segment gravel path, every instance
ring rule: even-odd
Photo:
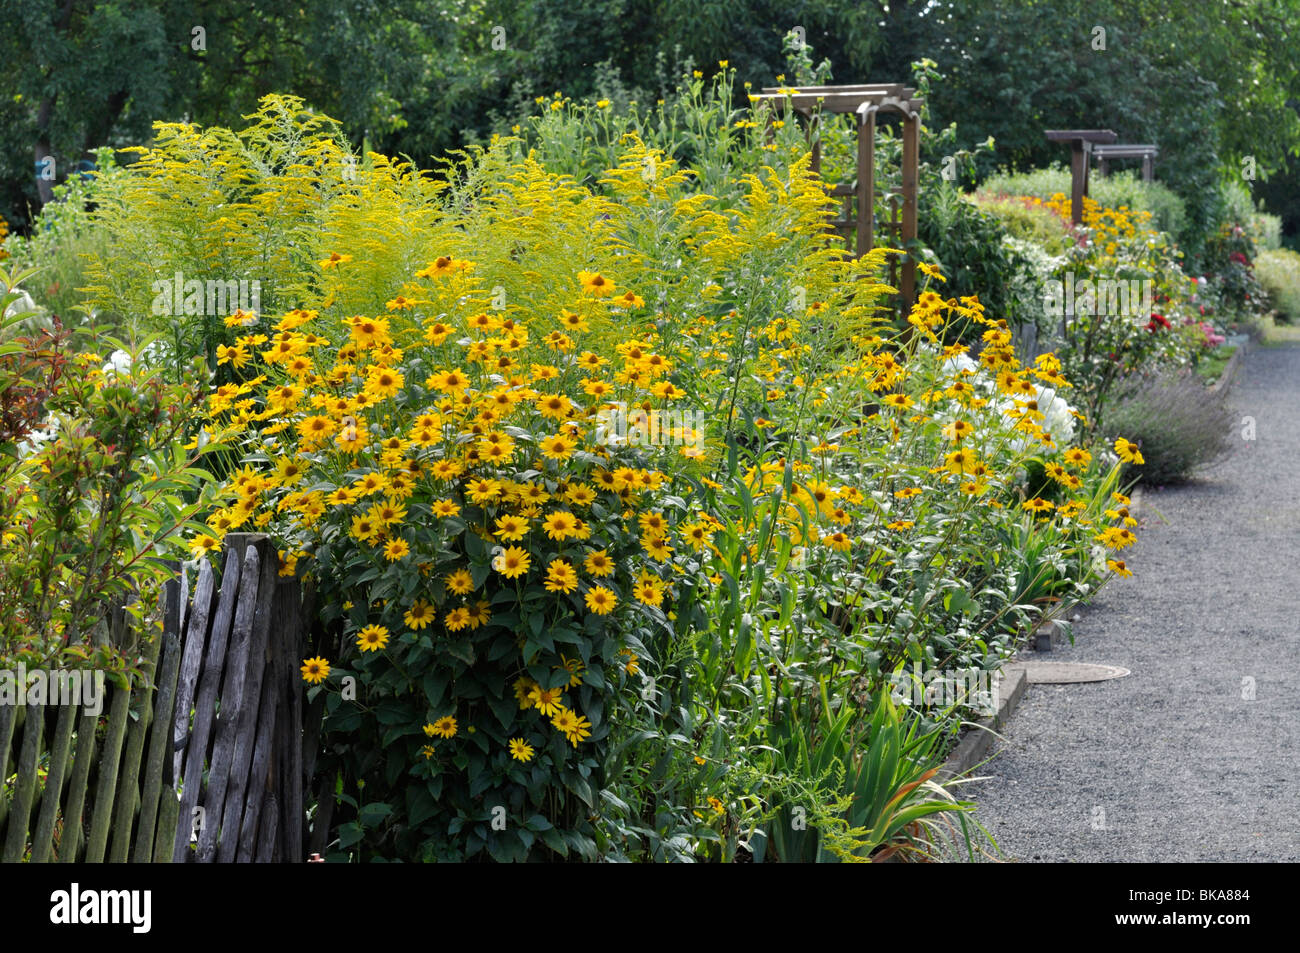
[[[990,779],[963,787],[1009,861],[1056,862],[1300,861],[1300,636],[1296,608],[1300,595],[1300,347],[1251,348],[1228,395],[1230,406],[1255,419],[1256,441],[1235,439],[1233,454],[1184,487],[1146,493],[1137,547],[1125,552],[1135,577],[1112,582],[1074,625],[1075,642],[1029,658],[1115,664],[1132,670],[1129,677],[1095,684],[1031,685],[995,749],[1001,753],[978,772]]]

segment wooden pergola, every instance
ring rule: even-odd
[[[792,111],[807,121],[812,148],[812,169],[821,172],[821,145],[817,127],[816,111],[835,114],[854,114],[857,118],[856,182],[852,185],[836,184],[829,187],[830,195],[846,199],[844,214],[830,223],[832,228],[846,239],[853,238],[853,255],[860,258],[875,246],[875,145],[876,119],[877,113],[897,113],[902,119],[902,141],[901,210],[895,208],[895,218],[885,226],[905,249],[917,236],[917,200],[920,130],[922,100],[915,98],[916,90],[901,83],[797,87],[765,87],[754,100]],[[894,278],[900,291],[905,314],[915,296],[915,261],[909,253]],[[898,266],[891,263],[891,276]]]
[[[1072,221],[1075,225],[1081,224],[1083,219],[1083,197],[1088,194],[1088,176],[1090,165],[1090,156],[1095,146],[1113,144],[1118,137],[1112,130],[1092,130],[1047,130],[1046,135],[1049,140],[1068,143],[1072,151],[1071,169],[1072,175],[1071,201]]]
[[[1145,182],[1153,181],[1153,170],[1154,162],[1160,152],[1155,144],[1115,144],[1113,145],[1098,145],[1093,148],[1092,153],[1097,158],[1099,174],[1103,176],[1109,175],[1108,161],[1114,159],[1138,158],[1142,159],[1142,175]]]

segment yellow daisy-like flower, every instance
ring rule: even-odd
[[[321,656],[304,660],[301,668],[302,678],[310,684],[319,684],[327,679],[330,671],[330,666],[327,660]]]
[[[923,492],[921,488],[917,487],[907,487],[894,492],[894,496],[899,499],[908,499],[918,496]]]
[[[841,552],[846,552],[850,550],[852,546],[852,539],[842,531],[839,531],[822,538],[820,541],[832,549]]]
[[[192,554],[195,559],[199,559],[220,547],[220,541],[213,536],[206,534],[200,534],[191,541],[190,548]]]
[[[469,593],[473,588],[473,583],[471,575],[468,570],[462,568],[454,571],[447,576],[444,581],[447,589],[454,594],[463,595]]]
[[[452,501],[448,500],[440,500],[433,503],[431,508],[434,515],[441,517],[453,517],[459,514],[461,509],[459,505]]]
[[[360,651],[365,652],[378,651],[386,647],[389,637],[389,630],[383,626],[375,624],[371,624],[362,629],[357,635],[357,643]]]
[[[580,659],[576,658],[571,659],[563,655],[561,657],[561,664],[553,667],[557,671],[561,670],[569,672],[570,678],[567,687],[575,687],[582,683],[582,676],[585,670],[585,666]]]
[[[643,573],[637,580],[633,588],[633,596],[640,602],[644,604],[657,607],[662,604],[664,596],[664,586],[662,581],[654,576]]]
[[[657,561],[665,561],[671,558],[673,549],[662,536],[652,535],[642,536],[641,543],[643,548],[649,556]]]
[[[570,593],[576,590],[578,583],[578,579],[576,571],[570,563],[563,559],[553,559],[547,567],[545,585],[546,591]]]
[[[1022,508],[1028,511],[1036,514],[1049,512],[1054,508],[1054,504],[1044,499],[1037,497],[1026,501],[1022,504]]]
[[[497,556],[493,563],[493,567],[496,571],[509,578],[515,578],[524,574],[529,570],[531,563],[531,557],[527,551],[520,547],[507,547],[502,553]]]
[[[1085,449],[1077,447],[1073,447],[1066,450],[1063,456],[1066,462],[1073,466],[1085,466],[1092,460],[1092,455]]]
[[[599,578],[608,577],[614,573],[615,565],[613,560],[606,551],[602,549],[588,554],[584,562],[584,567],[589,574]]]
[[[395,562],[400,560],[409,554],[410,550],[409,544],[405,540],[400,538],[389,540],[385,545],[384,550],[384,555],[387,560],[391,562]]]
[[[407,627],[417,631],[429,625],[435,616],[434,608],[425,600],[421,599],[416,601],[404,615],[404,620]]]
[[[1121,460],[1138,465],[1142,465],[1145,461],[1139,449],[1138,445],[1131,442],[1124,438],[1118,438],[1115,443],[1114,448]]]
[[[354,258],[350,255],[341,254],[336,252],[332,252],[327,259],[318,261],[319,266],[323,269],[330,269],[335,268],[341,264],[351,261]]]
[[[443,716],[431,724],[426,724],[423,729],[426,735],[430,737],[436,736],[446,739],[454,737],[458,731],[457,718],[450,716]]]
[[[567,709],[562,709],[552,719],[552,725],[558,730],[562,732],[574,747],[590,736],[590,722],[585,718]]]
[[[512,759],[522,762],[528,762],[534,755],[534,748],[530,745],[522,738],[514,738],[509,741],[509,748]]]
[[[522,539],[527,533],[530,521],[519,516],[507,515],[496,520],[496,535],[498,539],[513,542]]]
[[[539,685],[534,685],[529,694],[532,706],[540,711],[545,716],[552,716],[565,709],[563,702],[563,687],[544,689]]]
[[[588,608],[597,615],[607,615],[614,609],[617,603],[617,598],[611,590],[603,586],[597,586],[592,588],[586,593],[585,602]]]
[[[444,623],[449,631],[456,632],[461,630],[469,626],[471,622],[471,618],[469,610],[465,607],[458,607],[448,612],[444,619]]]
[[[1107,560],[1107,566],[1118,575],[1122,577],[1130,577],[1134,574],[1127,567],[1125,561],[1121,560]]]
[[[564,460],[571,456],[576,445],[574,439],[564,434],[556,434],[544,438],[539,442],[539,447],[544,457],[556,460]]]
[[[959,442],[970,435],[974,429],[972,424],[964,420],[956,420],[944,427],[942,431],[944,437],[955,442]]]
[[[577,516],[567,511],[559,510],[548,515],[543,522],[543,528],[549,538],[555,541],[562,541],[572,536],[576,536],[579,532]]]
[[[579,280],[585,292],[596,298],[604,298],[613,294],[616,287],[612,281],[598,273],[580,271],[578,275]]]

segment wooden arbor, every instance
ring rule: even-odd
[[[854,237],[853,255],[860,256],[873,249],[875,240],[875,137],[877,113],[897,113],[902,119],[901,217],[895,210],[895,219],[883,226],[904,249],[917,238],[917,200],[921,109],[923,101],[915,98],[916,90],[901,83],[888,84],[794,87],[767,87],[754,99],[772,103],[774,107],[789,108],[807,121],[812,145],[812,169],[820,173],[821,147],[815,111],[837,114],[854,114],[857,118],[856,180],[853,185],[838,184],[830,186],[830,194],[847,200],[844,216],[831,221],[832,228],[847,239]],[[894,279],[900,291],[904,312],[910,307],[915,295],[915,261],[909,253]]]
[[[1072,151],[1071,171],[1072,175],[1071,204],[1072,222],[1077,225],[1082,223],[1083,197],[1088,194],[1088,176],[1091,153],[1095,145],[1112,144],[1118,137],[1112,130],[1047,130],[1046,135],[1049,140],[1069,143]]]
[[[1108,159],[1140,158],[1142,162],[1142,175],[1145,182],[1153,181],[1153,170],[1154,162],[1159,153],[1158,146],[1151,144],[1129,144],[1123,145],[1096,145],[1091,152],[1098,160],[1098,171],[1104,178],[1108,173]]]

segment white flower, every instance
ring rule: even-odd
[[[102,371],[105,376],[116,375],[127,375],[131,368],[131,356],[125,351],[118,349],[113,352],[108,361],[103,367]]]

